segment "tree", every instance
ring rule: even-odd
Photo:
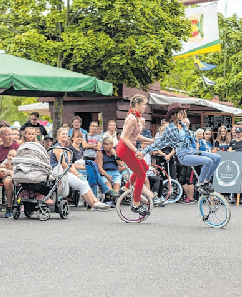
[[[201,61],[219,66],[212,70],[203,72],[204,75],[218,84],[210,87],[212,92],[217,93],[221,99],[227,101],[231,99],[238,107],[242,93],[241,91],[242,87],[242,41],[241,37],[242,31],[242,19],[235,15],[229,18],[225,18],[220,13],[219,18],[219,23],[220,37],[222,50],[219,52],[209,53],[199,57]],[[187,57],[189,58],[180,59],[175,61],[176,66],[175,67],[171,74],[167,75],[162,85],[163,89],[167,85],[179,86],[179,81],[176,77],[179,76],[183,86],[194,96],[204,98],[211,98],[212,96],[208,88],[204,88],[203,81],[198,71],[195,67],[193,57]],[[226,57],[226,74],[224,80],[224,57]]]
[[[181,42],[188,37],[190,30],[190,23],[184,19],[183,7],[178,0],[152,0],[91,0],[73,0],[72,4],[67,0],[67,6],[60,0],[30,0],[26,6],[26,0],[0,0],[0,47],[7,52],[29,59],[87,74],[113,83],[117,91],[120,85],[125,84],[131,87],[138,87],[146,89],[149,84],[160,79],[173,68],[172,57],[172,50],[179,50]]]

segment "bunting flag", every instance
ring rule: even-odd
[[[173,52],[173,58],[175,59],[195,55],[211,52],[221,51],[221,47],[219,37],[218,17],[217,10],[217,2],[204,6],[192,8],[186,8],[185,11],[186,18],[190,20],[192,29],[191,36],[187,42],[182,42],[182,50],[179,52]]]
[[[200,61],[198,57],[196,56],[194,56],[194,63],[197,69],[204,70],[211,70],[217,67],[216,65],[208,64]]]
[[[216,85],[216,82],[213,81],[209,79],[203,75],[202,76],[202,77],[204,81],[205,84],[210,85]]]

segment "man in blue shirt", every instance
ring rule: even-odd
[[[82,124],[82,119],[78,116],[74,116],[72,119],[72,128],[69,130],[68,135],[68,136],[72,137],[73,130],[81,131],[84,134],[86,134],[89,133],[85,130],[81,128]]]

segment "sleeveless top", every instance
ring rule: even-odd
[[[133,145],[136,146],[136,142],[138,137],[142,130],[142,125],[140,121],[138,124],[137,119],[133,114],[130,114],[126,117],[124,125],[124,130],[127,123],[132,123],[134,129],[131,135],[130,140]],[[123,131],[121,135],[120,137],[123,138]]]
[[[118,169],[118,165],[115,159],[115,156],[113,155],[109,156],[104,152],[106,151],[102,150],[103,156],[103,169],[106,171],[117,171]]]
[[[50,163],[52,167],[52,169],[58,165],[58,161],[55,154],[54,153],[52,149],[50,156]],[[65,159],[65,161],[68,165],[68,155],[67,151],[64,151]],[[53,147],[62,147],[58,141]]]

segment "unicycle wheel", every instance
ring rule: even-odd
[[[209,226],[215,228],[221,228],[225,227],[228,223],[231,217],[231,212],[230,207],[227,201],[223,196],[216,192],[214,192],[205,197],[204,195],[201,196],[198,202],[198,206],[201,217],[204,222]]]
[[[132,212],[131,210],[132,200],[132,190],[128,190],[122,194],[118,199],[116,202],[116,209],[119,216],[122,220],[128,223],[139,223],[145,220],[148,216],[141,216],[140,214]],[[151,211],[153,207],[153,203],[152,200],[146,193],[142,192],[141,194],[141,198],[140,202],[147,210]]]

